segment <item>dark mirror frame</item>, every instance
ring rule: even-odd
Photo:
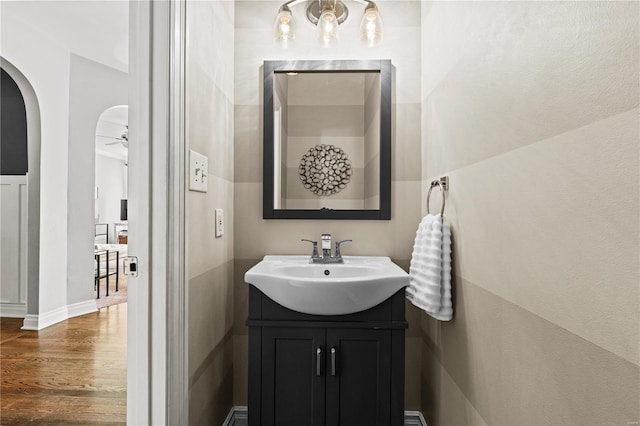
[[[391,188],[392,116],[392,78],[393,68],[390,60],[312,60],[308,61],[265,61],[263,69],[264,73],[263,122],[263,219],[336,219],[359,220],[391,220]],[[381,85],[380,126],[380,204],[378,210],[338,210],[324,208],[313,210],[291,209],[274,209],[274,146],[273,95],[274,73],[279,72],[333,72],[379,72]]]

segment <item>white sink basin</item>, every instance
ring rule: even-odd
[[[309,264],[309,256],[265,256],[262,261],[249,270],[245,275],[245,282],[253,285],[276,302],[289,309],[304,313],[320,315],[340,315],[363,311],[379,304],[410,283],[408,274],[387,257],[345,256],[343,264]]]

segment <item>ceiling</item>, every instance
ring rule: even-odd
[[[27,0],[19,1],[3,1],[0,4],[2,19],[14,19],[38,31],[42,32],[76,54],[128,73],[129,13],[129,0],[93,0],[71,1],[56,0],[32,1]]]

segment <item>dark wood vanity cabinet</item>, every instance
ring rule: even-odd
[[[326,425],[361,425],[398,426],[404,424],[404,333],[407,326],[404,314],[404,289],[374,308],[354,314],[335,316],[308,315],[292,311],[277,304],[254,287],[250,285],[249,332],[249,426]]]

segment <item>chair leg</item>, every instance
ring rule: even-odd
[[[105,294],[108,298],[109,294],[109,263],[110,255],[109,257],[109,252],[107,249],[106,258],[106,279],[105,277],[106,285],[106,289]]]
[[[119,253],[120,252],[116,251],[116,276],[115,291],[118,292],[119,280]]]

